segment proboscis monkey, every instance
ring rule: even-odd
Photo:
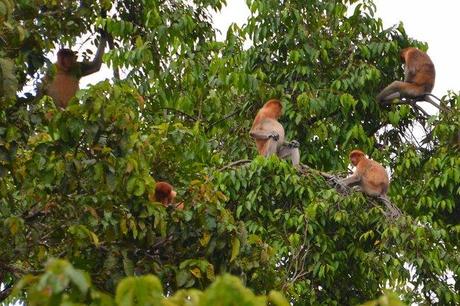
[[[255,118],[250,132],[250,136],[255,139],[256,144],[259,154],[260,154],[266,157],[272,154],[276,154],[281,158],[285,159],[290,158],[293,164],[294,165],[298,165],[300,161],[299,143],[297,141],[285,142],[285,132],[283,126],[278,121],[282,113],[282,106],[279,100],[272,99],[265,103],[263,107],[258,112]]]
[[[400,53],[401,60],[405,63],[404,67],[405,77],[404,81],[394,81],[380,92],[377,97],[377,100],[382,103],[397,98],[414,98],[431,93],[434,86],[435,78],[435,68],[429,56],[424,52],[414,47],[410,47],[401,50]]]
[[[379,196],[386,197],[389,185],[389,179],[384,167],[376,161],[367,158],[363,152],[359,150],[353,150],[349,155],[351,162],[356,168],[355,172],[350,176],[342,180],[342,183],[349,186],[359,185],[363,192],[370,196],[377,197]]]
[[[174,200],[177,194],[173,187],[173,186],[166,182],[158,181],[156,184],[155,188],[154,201],[159,202],[164,206],[167,207],[170,205],[174,205]],[[183,202],[178,204],[179,205],[175,205],[176,209],[183,210],[184,206]]]
[[[107,34],[102,30],[101,40],[94,58],[92,62],[77,62],[77,55],[71,49],[60,49],[57,54],[57,61],[49,70],[44,78],[43,87],[44,93],[52,97],[58,107],[65,109],[70,101],[75,95],[76,92],[79,88],[79,82],[80,78],[99,71],[102,64],[102,57],[104,53],[107,38]]]

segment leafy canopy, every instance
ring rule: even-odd
[[[413,46],[426,50],[428,46],[407,36],[402,25],[383,30],[382,21],[373,15],[377,9],[371,0],[311,1],[247,0],[251,13],[244,26],[231,25],[224,41],[217,41],[210,13],[224,7],[225,0],[174,1],[170,0],[116,1],[0,0],[0,284],[0,302],[25,301],[32,305],[59,304],[124,305],[215,305],[217,300],[230,305],[287,305],[282,293],[292,305],[336,305],[357,304],[373,299],[369,305],[395,303],[389,296],[375,300],[388,288],[406,303],[451,305],[460,303],[460,224],[459,98],[453,91],[442,98],[448,111],[429,117],[406,103],[382,107],[374,99],[379,90],[389,82],[404,78],[398,53],[402,47]],[[49,96],[36,96],[36,88],[57,46],[79,48],[86,39],[90,45],[97,44],[99,27],[105,28],[114,40],[103,60],[119,75],[80,90],[65,111],[57,109]],[[327,183],[320,171],[344,177],[348,168],[348,152],[355,148],[360,148],[391,171],[390,199],[404,213],[397,219],[386,218],[384,205],[357,192],[343,196]],[[276,157],[259,158],[248,132],[255,112],[270,98],[280,98],[285,110],[281,120],[289,138],[300,141],[301,162],[311,168],[302,172]],[[185,206],[184,212],[149,201],[157,180],[165,180],[174,185]],[[80,49],[83,58],[92,59],[92,50]],[[418,138],[412,136],[415,130],[424,135]]]

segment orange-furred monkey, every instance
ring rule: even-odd
[[[282,106],[279,100],[272,99],[265,103],[263,107],[258,112],[255,118],[250,132],[250,136],[255,139],[256,145],[259,153],[265,157],[271,154],[276,154],[281,158],[290,158],[293,164],[294,165],[298,165],[300,161],[299,143],[297,141],[285,142],[285,132],[283,126],[278,121],[282,113]]]
[[[413,47],[401,49],[400,54],[401,59],[405,64],[404,70],[405,74],[404,82],[400,81],[394,81],[380,92],[377,97],[378,102],[383,102],[398,98],[413,98],[431,93],[434,86],[435,78],[435,68],[429,56],[425,53],[418,49]]]
[[[356,168],[355,172],[349,177],[341,180],[343,184],[350,186],[359,185],[364,193],[370,196],[378,197],[379,196],[385,197],[389,186],[389,179],[384,167],[374,160],[368,159],[362,151],[358,150],[353,150],[349,155],[351,162]]]
[[[102,64],[102,57],[104,53],[107,38],[105,32],[102,32],[101,39],[94,60],[91,62],[77,62],[77,56],[71,49],[60,49],[57,54],[57,61],[47,73],[44,79],[43,86],[44,93],[52,97],[58,107],[65,109],[70,101],[74,96],[79,87],[79,81],[81,77],[97,72],[100,68]]]
[[[154,201],[159,202],[164,206],[167,207],[170,205],[173,205],[176,194],[177,194],[173,187],[173,186],[166,182],[158,181],[156,184],[155,188]],[[183,202],[178,204],[179,205],[175,205],[177,209],[182,210],[183,210],[184,206]]]

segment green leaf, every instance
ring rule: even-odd
[[[234,237],[232,240],[232,249],[230,261],[231,262],[237,257],[240,251],[240,240],[238,238]]]
[[[134,277],[128,277],[122,280],[118,285],[116,289],[115,298],[117,305],[123,306],[146,305],[162,305],[163,296],[163,292],[161,284],[157,277],[152,275],[144,275],[146,276]]]

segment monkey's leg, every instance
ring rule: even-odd
[[[423,85],[419,85],[414,83],[410,83],[404,82],[400,88],[400,93],[401,97],[410,98],[415,98],[424,94],[425,92],[425,88]]]
[[[389,85],[382,90],[376,97],[379,102],[383,102],[389,100],[400,97],[400,90],[403,85],[407,83],[399,81],[394,81]]]
[[[285,159],[290,158],[292,162],[293,165],[298,165],[300,162],[300,151],[297,146],[296,148],[295,145],[297,144],[292,145],[291,143],[288,143],[281,146],[277,153],[279,157]]]
[[[264,146],[264,151],[262,155],[266,157],[271,155],[272,154],[277,154],[278,148],[278,141],[272,138],[269,138],[266,142]]]
[[[397,98],[405,97],[406,98],[414,98],[423,94],[424,94],[424,87],[413,83],[403,82],[399,81],[395,81],[391,83],[391,84],[381,91],[377,97],[377,100],[380,102],[388,101]]]
[[[298,148],[300,147],[300,143],[296,140],[293,140],[289,142],[285,141],[283,145],[288,147],[291,148]]]

